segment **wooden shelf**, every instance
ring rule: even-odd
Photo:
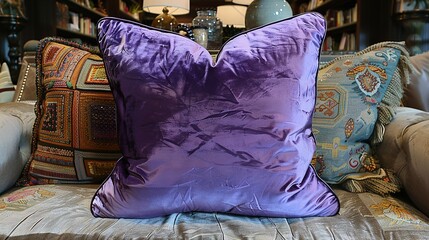
[[[87,40],[93,41],[96,40],[96,36],[85,34],[80,32],[67,29],[61,27],[57,27],[57,29],[58,35],[63,36],[64,36],[67,38],[83,38]]]
[[[26,0],[26,5],[29,18],[29,23],[27,29],[32,29],[27,33],[26,38],[40,40],[46,37],[59,37],[69,39],[79,39],[84,43],[90,45],[98,45],[97,40],[95,35],[96,31],[97,23],[101,18],[110,16],[139,22],[139,18],[120,10],[119,6],[121,1],[125,1],[130,7],[134,4],[142,4],[141,0],[103,0],[102,10],[99,9],[98,0],[84,0],[90,4],[86,5],[78,3],[80,1],[68,0]]]
[[[91,8],[84,5],[82,5],[72,0],[56,0],[59,2],[67,4],[70,10],[78,11],[78,12],[83,14],[84,15],[91,16],[96,18],[100,18],[108,16],[107,15]]]
[[[359,10],[362,0],[325,0],[323,3],[307,11],[319,12],[321,14],[325,16],[328,26],[327,32],[323,49],[325,51],[339,51],[339,47],[343,51],[354,51],[360,49],[359,36],[360,23],[359,22]],[[294,6],[307,3],[310,7],[312,0],[298,0]],[[342,46],[346,46],[343,50]],[[345,45],[339,43],[346,43]]]
[[[398,13],[395,14],[395,18],[400,21],[407,20],[424,20],[429,21],[429,10],[417,10],[413,11],[409,11]]]
[[[120,10],[119,11],[119,17],[126,19],[132,20],[135,21],[140,21],[140,19],[135,17],[135,16],[127,12]]]
[[[346,32],[355,31],[357,24],[357,22],[351,22],[353,23],[349,23],[334,27],[328,28],[327,31],[328,33],[339,32]]]
[[[353,7],[353,6],[356,2],[356,0],[339,0],[341,1],[335,0],[326,0],[320,5],[312,9],[307,10],[309,11],[324,12],[328,10],[329,9],[336,9],[334,8],[340,9],[344,9]]]

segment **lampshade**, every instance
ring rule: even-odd
[[[160,14],[163,13],[163,9],[164,7],[168,7],[169,13],[173,15],[181,15],[188,14],[190,11],[190,0],[143,0],[143,10],[150,13]]]
[[[222,5],[217,7],[217,17],[222,21],[223,25],[224,26],[228,25],[232,25],[235,27],[240,28],[244,28],[245,26],[245,16],[247,8],[247,7],[239,5]]]
[[[246,28],[249,29],[253,28],[273,22],[291,17],[293,15],[291,7],[286,0],[254,0],[248,7],[246,12],[245,21]]]
[[[237,4],[246,5],[250,5],[250,3],[254,0],[232,0],[233,3]]]

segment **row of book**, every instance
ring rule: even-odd
[[[322,47],[322,51],[355,51],[356,49],[356,37],[354,33],[342,33],[341,38],[330,36],[326,37]]]
[[[67,4],[57,2],[56,5],[57,27],[68,30],[78,32],[85,35],[96,36],[96,28],[95,23],[89,17],[85,17],[78,13],[69,10]]]
[[[351,23],[353,23],[357,22],[357,5],[356,5],[352,8],[351,8],[343,10],[338,10],[330,9],[326,11],[325,18],[327,22],[327,27],[330,28],[340,26]]]
[[[307,6],[308,11],[310,11],[317,7],[321,5],[326,1],[324,0],[310,0],[308,4],[308,8]]]

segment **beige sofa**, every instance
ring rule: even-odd
[[[429,113],[413,108],[400,108],[392,123],[387,126],[384,139],[377,151],[383,166],[395,170],[402,182],[405,189],[401,193],[389,196],[382,196],[371,193],[350,193],[336,186],[332,187],[340,199],[341,209],[338,215],[331,217],[292,218],[294,219],[236,216],[218,213],[179,213],[164,217],[148,219],[107,219],[95,218],[91,215],[89,205],[98,185],[40,185],[24,187],[12,187],[17,179],[30,153],[32,127],[35,116],[30,94],[26,100],[15,98],[15,102],[0,104],[0,148],[1,152],[0,163],[1,188],[0,203],[0,239],[429,239],[429,178],[427,174],[429,170]],[[25,78],[25,70],[21,74],[20,79]],[[18,86],[17,95],[23,87]],[[416,74],[414,81],[421,76]]]

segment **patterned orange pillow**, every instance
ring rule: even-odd
[[[29,162],[28,169],[30,184],[86,182],[100,182],[109,174],[120,154],[116,128],[116,110],[113,98],[106,76],[102,59],[98,54],[99,50],[55,38],[46,38],[41,41],[37,54],[37,88],[36,119],[33,134],[32,156]]]

